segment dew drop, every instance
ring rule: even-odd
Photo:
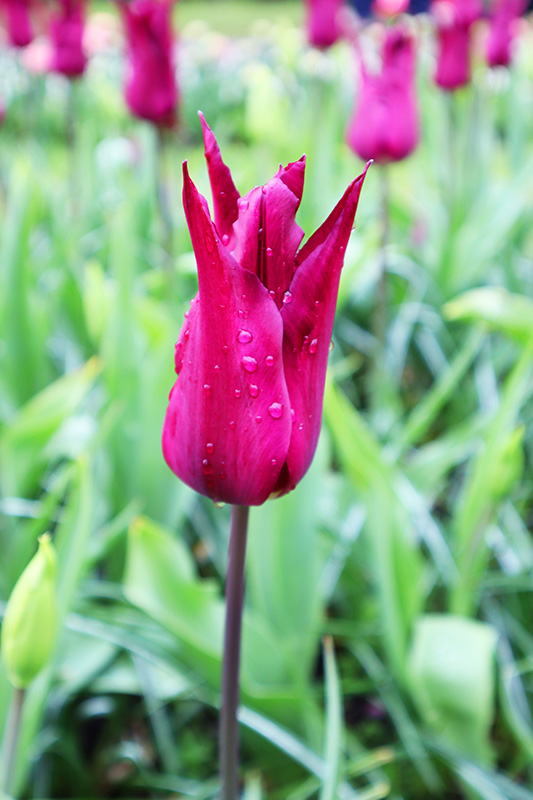
[[[273,254],[273,252],[272,248],[268,247],[265,250],[267,258],[272,258]]]
[[[290,291],[286,291],[283,296],[282,300],[283,304],[289,304],[292,302],[293,298],[292,294]]]
[[[211,386],[208,384],[204,384],[203,388],[206,395],[209,396],[211,393]]]
[[[229,235],[227,234],[223,234],[221,238],[222,244],[225,246],[227,246],[229,242]],[[222,192],[221,194],[223,194]]]
[[[231,420],[229,423],[229,427],[231,430],[235,430],[236,424],[234,420]]]
[[[302,431],[304,426],[303,423],[299,423],[298,428],[299,431]]]
[[[257,415],[255,418],[256,423],[258,423],[258,424],[262,422],[262,417],[261,415]]]
[[[207,458],[202,460],[202,473],[205,475],[211,475],[213,472],[212,466]]]
[[[276,293],[274,290],[269,290],[269,296],[273,299],[275,299]]]
[[[241,197],[238,201],[238,206],[240,210],[245,211],[248,209],[249,205],[249,201]]]
[[[225,504],[224,502],[214,500],[213,502],[214,506],[218,509],[220,509],[224,508]]]
[[[310,343],[309,346],[309,353],[313,355],[317,352],[318,346],[318,339],[314,338]]]
[[[207,453],[212,454],[214,451],[214,445],[212,442],[208,442],[206,445],[206,449]]]
[[[188,318],[190,313],[189,310],[186,310],[184,314],[184,317],[187,319]]]
[[[219,476],[221,480],[225,480],[226,478],[227,477],[225,472],[223,471],[219,473]]]
[[[242,391],[238,388],[234,390],[234,394],[235,398],[239,399],[242,395]]]
[[[227,345],[223,345],[222,350],[222,352],[226,355],[228,354],[229,350],[229,346]]]
[[[184,340],[187,341],[189,337],[189,329],[186,329],[184,333]]]
[[[273,402],[268,409],[270,416],[274,419],[280,419],[283,413],[283,405],[277,402]]]
[[[242,300],[245,301],[246,301],[246,294],[242,294],[241,297]]]
[[[259,388],[257,385],[253,384],[249,384],[248,387],[248,391],[251,397],[256,398],[259,394]]]
[[[217,364],[215,364],[214,369],[215,372],[219,372],[220,370],[220,366]]]
[[[252,373],[257,370],[257,362],[255,358],[251,356],[244,356],[241,361],[242,366],[247,372]]]
[[[272,460],[271,458],[271,464],[274,468],[277,464],[277,459],[273,458]]]
[[[318,308],[320,304],[320,300],[315,300],[315,303],[314,304],[316,308]]]
[[[291,422],[293,422],[294,424],[295,418],[295,411],[292,407],[291,410]]]
[[[270,355],[268,356],[266,356],[265,361],[266,365],[270,367],[274,365],[274,357]]]
[[[334,348],[334,341],[332,340],[330,342],[329,349],[331,352]]]
[[[204,238],[205,243],[207,251],[210,253],[212,253],[214,249],[214,242],[211,236],[207,235]]]
[[[253,340],[253,336],[249,331],[242,329],[238,332],[237,338],[240,343],[245,344],[249,343]]]
[[[265,185],[264,184],[261,188],[262,194],[266,195],[267,193],[267,186]]]
[[[238,310],[238,317],[241,319],[246,319],[248,316],[248,311],[242,310]]]

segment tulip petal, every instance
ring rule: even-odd
[[[216,500],[243,505],[262,504],[272,492],[288,452],[291,430],[289,397],[283,369],[282,350],[283,331],[281,314],[255,274],[242,268],[221,243],[210,219],[205,202],[190,179],[184,164],[184,205],[198,267],[199,293],[193,302],[176,347],[176,365],[179,376],[171,392],[163,430],[163,454],[170,468],[192,488]]]
[[[284,328],[283,355],[286,379],[291,400],[292,430],[289,452],[275,491],[281,494],[292,489],[304,475],[312,460],[320,431],[324,385],[339,283],[346,248],[352,228],[360,193],[368,167],[349,187],[331,214],[300,251],[297,258],[298,266],[290,287],[293,302],[283,305],[281,312]]]
[[[208,125],[203,114],[199,112],[203,133],[205,153],[213,200],[215,225],[219,234],[223,239],[223,243],[232,249],[234,241],[233,226],[238,216],[238,202],[240,195],[234,184],[230,170],[223,161],[215,135]],[[224,237],[228,237],[226,242]]]
[[[295,216],[301,200],[305,167],[305,155],[300,160],[280,169],[276,175],[263,187],[256,187],[239,201],[239,215],[234,227],[236,242],[233,254],[239,263],[246,269],[254,272],[269,291],[279,309],[294,273],[295,256],[303,236],[303,231],[295,221]]]

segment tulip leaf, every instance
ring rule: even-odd
[[[484,322],[493,328],[521,341],[528,341],[533,335],[533,301],[522,295],[514,294],[501,287],[485,287],[468,291],[446,304],[443,311],[448,319],[458,321]]]

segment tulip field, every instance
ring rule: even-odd
[[[409,15],[409,3],[376,1],[371,19],[340,3],[250,0],[100,2],[0,0],[0,799],[174,798],[180,800],[533,800],[533,23],[524,3],[515,3],[509,38],[498,39],[494,16],[511,13],[514,0],[433,0],[429,13]],[[463,44],[449,45],[456,24]]]

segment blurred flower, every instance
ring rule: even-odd
[[[50,69],[71,78],[77,77],[83,74],[87,61],[83,48],[84,18],[84,0],[59,0],[60,10],[52,19],[50,29],[52,48],[51,62]]]
[[[117,49],[121,46],[122,40],[122,33],[120,21],[115,15],[105,11],[91,13],[87,20],[85,27],[83,42],[86,53],[90,56],[113,49]]]
[[[340,274],[365,173],[352,182],[327,220],[299,250],[303,232],[294,219],[303,191],[305,157],[280,169],[265,186],[252,189],[245,197],[240,198],[213,134],[202,118],[206,156],[213,198],[215,225],[211,220],[205,199],[197,192],[184,163],[184,206],[198,268],[199,290],[187,315],[175,349],[175,369],[179,377],[171,391],[163,431],[163,454],[169,466],[187,485],[215,500],[244,505],[257,505],[293,489],[311,465],[320,430],[324,383]]]
[[[435,80],[438,85],[445,90],[452,91],[469,83],[471,75],[470,70],[471,26],[481,16],[483,8],[481,0],[434,0],[431,4],[431,11],[435,18],[437,29],[438,50]]]
[[[125,99],[132,114],[161,126],[171,127],[175,123],[178,98],[173,51],[172,12],[173,0],[134,0],[122,5],[128,43],[129,64],[125,90]]]
[[[36,38],[21,52],[21,63],[27,71],[37,74],[44,74],[49,72],[52,55],[52,48],[48,39],[44,38]]]
[[[345,5],[344,0],[306,0],[307,14],[306,19],[307,35],[309,43],[315,47],[326,48],[332,45],[340,38],[341,34],[339,19],[339,12]]]
[[[16,47],[24,47],[30,43],[33,39],[33,31],[29,12],[30,0],[3,0],[7,16],[7,23],[9,40],[12,45]]]
[[[415,149],[419,140],[419,126],[415,84],[415,40],[402,24],[387,29],[383,45],[381,70],[377,73],[369,72],[364,62],[360,58],[360,78],[359,93],[354,114],[347,130],[347,143],[363,160],[375,159],[379,164],[403,159]]]
[[[490,67],[510,65],[512,57],[513,44],[519,30],[519,21],[526,8],[526,0],[495,0],[491,9],[489,34],[487,44],[487,60]]]
[[[372,7],[373,13],[379,16],[389,18],[403,13],[407,11],[409,7],[409,0],[374,0]]]
[[[20,688],[27,687],[48,662],[54,644],[56,632],[56,611],[55,596],[57,564],[55,551],[48,535],[43,535],[39,541],[39,549],[18,580],[8,601],[2,626],[1,652],[8,676],[13,685]]]

